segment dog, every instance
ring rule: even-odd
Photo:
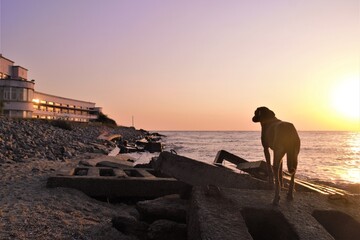
[[[275,113],[266,107],[260,107],[256,109],[252,122],[260,122],[261,126],[261,140],[267,165],[267,169],[269,178],[269,183],[273,185],[275,176],[275,195],[273,201],[273,205],[278,205],[280,200],[280,190],[282,186],[282,160],[286,153],[287,156],[287,164],[288,170],[291,176],[291,179],[287,195],[289,201],[293,200],[294,180],[298,162],[298,156],[300,149],[300,140],[297,131],[292,123],[281,121],[275,117]],[[273,170],[271,164],[269,148],[273,150]]]

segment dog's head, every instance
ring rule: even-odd
[[[266,120],[268,120],[275,117],[275,113],[266,107],[260,107],[256,109],[254,117],[252,119],[253,122],[262,122]]]

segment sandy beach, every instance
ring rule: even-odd
[[[0,169],[0,180],[1,184],[0,193],[0,239],[135,239],[124,235],[112,227],[111,220],[113,216],[130,216],[136,214],[135,207],[122,204],[111,204],[93,199],[79,191],[73,189],[59,188],[46,188],[46,182],[48,177],[54,174],[55,171],[61,167],[68,166],[74,166],[78,163],[80,159],[74,159],[61,162],[42,160],[35,160],[27,163],[1,164]],[[82,156],[89,159],[89,154]],[[92,157],[97,156],[93,154]]]

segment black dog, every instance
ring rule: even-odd
[[[273,174],[271,165],[269,147],[273,150],[274,157],[273,164],[275,179],[275,194],[273,202],[274,205],[278,205],[280,198],[280,189],[282,185],[282,159],[286,153],[287,157],[287,164],[288,170],[291,175],[291,179],[287,196],[287,200],[293,200],[294,179],[297,167],[298,160],[298,156],[300,149],[300,139],[296,130],[293,124],[286,122],[284,122],[276,118],[274,112],[265,107],[260,107],[255,110],[255,115],[252,119],[253,122],[260,122],[262,128],[261,135],[261,139],[267,164],[269,178],[269,182],[273,185]]]

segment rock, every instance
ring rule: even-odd
[[[80,160],[78,164],[78,165],[83,166],[93,167],[94,166],[87,161],[85,160]]]
[[[154,163],[157,158],[158,157],[153,157],[150,161],[149,163],[139,164],[137,164],[133,167],[136,168],[154,168],[155,164],[154,166],[155,163]]]
[[[117,229],[119,231],[127,235],[133,235],[142,240],[146,240],[147,236],[148,224],[140,221],[137,221],[136,218],[129,216],[117,216],[112,219],[112,223],[113,227]]]
[[[150,225],[148,232],[148,239],[153,240],[183,240],[187,239],[187,229],[186,224],[183,224],[167,220],[162,219],[156,221]]]
[[[152,200],[141,201],[137,203],[136,207],[140,214],[141,219],[150,222],[154,221],[158,219],[166,219],[182,223],[186,223],[186,217],[188,205],[188,200],[182,199],[176,194],[170,195]]]
[[[106,154],[115,144],[97,139],[101,132],[108,132],[111,134],[121,134],[125,140],[132,142],[145,136],[141,131],[126,127],[117,127],[111,128],[97,124],[89,123],[85,124],[71,123],[73,131],[66,130],[52,126],[51,121],[35,119],[10,119],[0,115],[0,151],[2,155],[0,162],[8,162],[31,161],[28,159],[44,159],[58,161],[65,159],[72,159],[81,154],[91,152],[96,152]]]

